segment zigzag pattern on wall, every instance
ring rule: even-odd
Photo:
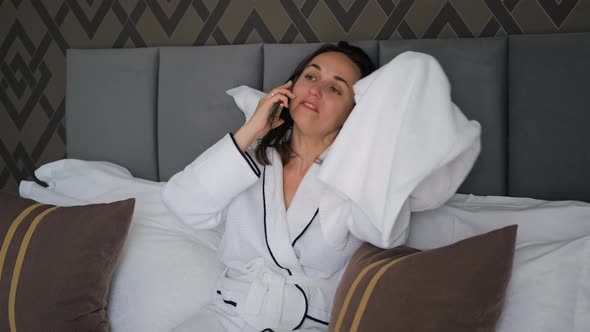
[[[239,0],[102,0],[65,0],[46,2],[39,0],[0,0],[0,185],[0,189],[16,192],[18,184],[22,179],[30,179],[35,169],[45,163],[63,158],[65,154],[65,130],[63,121],[65,112],[65,57],[67,48],[110,48],[182,45],[243,44],[256,42],[285,43],[334,41],[338,40],[439,38],[456,37],[483,37],[512,34],[590,31],[590,0],[446,0],[264,0],[253,1]]]

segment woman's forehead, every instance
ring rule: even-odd
[[[344,54],[337,52],[327,52],[318,55],[311,60],[307,67],[307,68],[312,67],[327,75],[340,77],[347,81],[352,86],[360,77],[360,70],[357,65]]]

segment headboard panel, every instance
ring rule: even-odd
[[[574,33],[570,34],[515,36],[509,38],[510,55],[509,124],[509,195],[538,197],[552,200],[565,198],[569,199],[590,201],[590,33]]]
[[[68,83],[66,102],[66,123],[68,158],[111,161],[128,168],[136,176],[152,180],[166,181],[227,132],[234,131],[243,123],[244,117],[225,90],[244,84],[266,91],[284,81],[297,61],[321,44],[278,45],[274,44],[253,44],[247,45],[101,50],[70,50],[67,55]],[[482,153],[474,169],[459,191],[483,195],[505,195],[590,201],[590,164],[589,143],[590,103],[589,82],[590,76],[590,33],[520,36],[505,38],[423,40],[363,41],[358,43],[382,64],[404,51],[411,50],[429,53],[437,58],[449,76],[454,102],[470,117],[482,123]]]
[[[188,164],[197,156],[227,133],[238,129],[244,122],[244,117],[233,101],[225,92],[229,88],[244,84],[258,89],[262,89],[262,44],[247,45],[162,48],[160,52],[160,71],[158,103],[158,130],[159,180],[165,181]]]
[[[66,146],[68,158],[109,161],[127,167],[135,176],[151,180],[158,180],[156,139],[156,127],[158,58],[159,48],[145,48],[139,49],[67,50],[66,124]]]
[[[507,180],[506,169],[506,126],[506,65],[507,43],[506,38],[481,38],[479,39],[464,39],[444,40],[440,39],[420,40],[382,41],[380,45],[380,65],[384,65],[398,55],[407,51],[415,51],[429,54],[435,57],[440,63],[448,77],[451,84],[452,99],[469,118],[479,121],[482,126],[482,151],[472,171],[458,191],[483,195],[507,195],[506,184]]]

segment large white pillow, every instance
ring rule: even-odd
[[[458,194],[441,207],[434,210],[415,213],[411,216],[409,237],[406,245],[421,249],[431,249],[447,245],[466,238],[512,224],[519,224],[512,275],[507,289],[506,300],[497,328],[500,332],[525,331],[547,332],[570,331],[577,332],[590,331],[590,204],[576,201],[545,201],[526,198],[462,195]]]
[[[131,197],[136,197],[135,209],[129,233],[112,280],[107,312],[113,332],[140,331],[168,331],[191,316],[209,301],[223,268],[217,257],[216,250],[221,234],[221,229],[196,231],[185,225],[168,210],[161,200],[161,189],[164,184],[135,178],[123,167],[108,162],[94,162],[66,159],[44,165],[35,172],[36,176],[50,186],[46,188],[29,181],[20,182],[20,195],[43,203],[67,206],[109,202]]]

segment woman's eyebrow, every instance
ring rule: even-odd
[[[351,87],[350,86],[346,80],[339,76],[334,76],[334,78],[335,80],[343,82],[347,87]],[[311,63],[313,64],[308,65],[308,67],[313,67],[320,71],[321,71],[321,67],[319,65],[315,64]]]

